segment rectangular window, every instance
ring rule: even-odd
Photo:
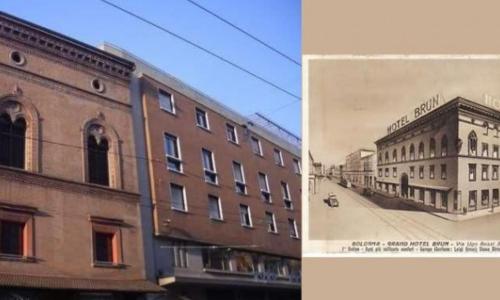
[[[21,222],[6,220],[0,220],[0,253],[3,254],[22,256],[24,255],[24,235],[25,223]]]
[[[420,166],[419,169],[419,178],[422,179],[424,178],[424,166]]]
[[[254,257],[256,257],[251,253],[240,251],[234,251],[232,254],[232,258],[235,264],[237,273],[238,272],[247,273],[252,273],[255,271],[254,262]],[[215,299],[220,299],[218,298],[212,298]]]
[[[262,150],[262,148],[260,140],[255,137],[252,136],[251,139],[251,144],[253,152],[257,155],[261,156],[263,155]]]
[[[423,202],[425,198],[425,189],[421,189],[417,190],[419,191],[419,200]]]
[[[277,257],[265,256],[263,259],[264,270],[266,273],[273,274],[280,276],[284,276],[284,267],[283,260]]]
[[[385,168],[385,177],[389,177],[389,168]]]
[[[436,204],[436,192],[435,190],[431,190],[430,193],[431,198],[430,201],[431,199],[431,204],[434,205]]]
[[[233,161],[233,172],[235,183],[235,189],[237,193],[245,195],[247,192],[243,167],[240,163]]]
[[[295,174],[296,174],[300,175],[302,171],[301,169],[301,165],[299,160],[297,159],[293,159],[293,165]]]
[[[258,172],[258,180],[261,193],[261,197],[265,202],[270,203],[272,202],[271,196],[269,188],[268,178],[266,174]]]
[[[378,177],[380,177],[381,178],[383,174],[383,172],[381,168],[379,169],[378,170]]]
[[[225,271],[231,271],[230,258],[228,254],[228,249],[224,248],[212,248],[208,247],[202,249],[202,255],[203,265],[205,269],[209,269]]]
[[[469,191],[469,209],[474,210],[476,209],[477,205],[477,191]]]
[[[481,205],[484,206],[488,206],[489,204],[489,190],[482,190],[481,193]]]
[[[93,259],[94,266],[107,266],[111,265],[115,266],[123,263],[121,232],[121,227],[124,222],[123,220],[112,219],[90,216],[90,220],[92,224]]]
[[[414,178],[415,168],[416,167],[412,166],[410,168],[410,178]]]
[[[469,164],[469,181],[475,181],[476,179],[476,164]]]
[[[250,207],[246,205],[240,204],[240,217],[241,225],[247,227],[252,227],[252,221]]]
[[[187,204],[185,194],[185,190],[183,186],[175,184],[171,183],[173,184],[170,184],[171,196],[171,208],[175,210],[183,211],[187,212]]]
[[[212,195],[210,195],[208,196],[209,204],[209,217],[212,219],[219,220],[223,220],[222,208],[221,205],[220,198]]]
[[[196,109],[196,123],[198,126],[208,130],[209,128],[209,126],[207,114],[204,110],[197,108]]]
[[[490,179],[488,177],[489,169],[489,165],[482,165],[481,172],[482,176],[482,180],[486,180]]]
[[[289,187],[287,183],[285,182],[281,182],[281,186],[283,198],[284,200],[285,208],[289,209],[293,209],[293,204],[290,196]]]
[[[278,149],[275,148],[274,151],[274,160],[276,165],[280,166],[284,166],[283,161],[282,152]]]
[[[181,159],[180,152],[179,142],[177,137],[166,133],[164,137],[165,137],[165,142],[164,146],[166,155],[167,163],[167,169],[179,172],[182,172],[182,163]]]
[[[497,145],[493,145],[493,158],[497,158],[499,157],[498,152],[499,154],[499,146]]]
[[[482,143],[482,156],[484,157],[488,157],[488,144],[486,143]]]
[[[265,214],[268,231],[269,232],[273,233],[277,233],[277,230],[275,216],[272,212],[266,212]]]
[[[95,258],[96,262],[112,263],[115,261],[113,252],[114,245],[113,241],[115,236],[113,233],[103,232],[94,232],[95,254]]]
[[[409,196],[410,198],[414,198],[415,196],[414,197],[414,192],[415,192],[413,187],[409,187]]]
[[[435,167],[434,165],[430,165],[429,168],[429,177],[430,179],[434,179],[435,177]]]
[[[174,241],[172,242],[173,250],[173,255],[174,259],[173,261],[174,267],[183,268],[187,268],[188,266],[188,248],[184,242],[178,241]]]
[[[441,164],[441,178],[442,180],[446,180],[447,178],[447,168],[446,164]]]
[[[498,171],[499,167],[498,165],[493,165],[492,168],[492,180],[497,180],[499,179],[498,175]]]
[[[295,238],[299,238],[297,226],[296,221],[294,219],[290,219],[289,217],[288,221],[289,227],[289,231],[290,237]]]
[[[397,176],[397,168],[395,167],[393,167],[393,177],[396,178]]]
[[[492,192],[492,199],[493,205],[498,206],[499,204],[499,189],[493,189]]]
[[[227,137],[228,141],[232,142],[236,144],[238,144],[238,138],[236,129],[233,125],[229,124],[226,124],[226,129]]]
[[[32,258],[34,254],[33,241],[34,215],[36,212],[36,208],[6,204],[0,207],[0,256],[6,256],[19,259]]]
[[[210,183],[217,184],[218,182],[218,177],[216,172],[214,156],[212,152],[208,150],[204,149],[202,149],[203,170],[204,170],[205,181]]]
[[[160,108],[171,113],[175,114],[175,107],[173,98],[172,94],[162,90],[159,90],[159,100]]]

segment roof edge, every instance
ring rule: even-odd
[[[249,130],[288,151],[297,157],[301,157],[301,149],[290,143],[281,137],[256,123],[217,100],[205,94],[201,91],[189,85],[183,81],[138,57],[126,50],[110,43],[105,42],[99,46],[102,50],[134,62],[136,66],[135,74],[139,77],[143,76],[147,76],[159,82],[177,90],[179,92],[183,93],[191,99],[211,109],[225,117],[243,126],[247,126]]]

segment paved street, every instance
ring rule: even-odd
[[[310,240],[361,240],[365,239],[376,240],[500,240],[500,214],[496,214],[458,222],[450,221],[423,211],[417,211],[405,206],[396,206],[389,208],[385,204],[383,208],[351,189],[345,188],[327,179],[322,179],[318,181],[317,192],[309,201],[310,223]],[[340,207],[332,208],[328,207],[323,201],[330,191],[336,194],[340,203]]]

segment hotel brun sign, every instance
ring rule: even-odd
[[[438,94],[417,106],[410,112],[406,114],[393,123],[387,127],[387,135],[401,128],[423,116],[434,110],[445,102],[441,94]]]

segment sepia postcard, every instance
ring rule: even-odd
[[[304,56],[304,93],[306,98],[304,109],[308,153],[302,155],[308,158],[307,199],[304,203],[304,255],[317,256],[500,256],[500,224],[499,177],[500,155],[500,57],[483,55],[454,56],[444,55],[314,56]]]

